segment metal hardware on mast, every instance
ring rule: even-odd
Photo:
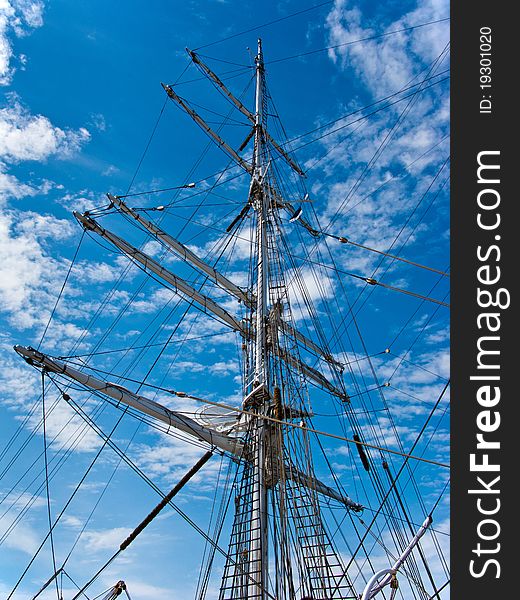
[[[268,582],[268,544],[267,509],[267,489],[265,483],[265,459],[266,425],[260,414],[266,410],[268,375],[268,360],[266,344],[267,286],[268,272],[266,242],[267,197],[262,179],[265,174],[263,170],[263,113],[262,109],[263,99],[264,69],[261,40],[259,39],[256,60],[255,127],[253,169],[250,192],[253,196],[253,206],[257,216],[256,244],[257,248],[256,314],[255,343],[255,358],[254,387],[259,390],[259,400],[258,405],[259,417],[256,421],[254,431],[253,461],[254,467],[251,520],[250,527],[250,574],[254,581],[248,584],[248,598],[265,599]]]

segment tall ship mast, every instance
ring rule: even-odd
[[[167,206],[134,207],[128,194],[107,194],[108,205],[74,215],[86,234],[124,255],[129,262],[181,299],[183,303],[225,328],[236,338],[240,354],[242,395],[238,404],[225,398],[200,397],[188,390],[172,390],[165,382],[154,388],[174,400],[166,406],[145,380],[131,374],[116,383],[105,377],[99,364],[46,353],[42,347],[15,346],[16,352],[41,374],[43,386],[55,386],[61,398],[89,423],[91,419],[74,398],[76,389],[93,395],[124,413],[154,425],[165,435],[181,435],[201,448],[202,455],[191,467],[160,500],[105,562],[78,583],[74,598],[99,597],[99,578],[154,520],[174,505],[178,493],[189,493],[190,485],[217,456],[226,461],[232,473],[228,487],[219,500],[220,526],[228,525],[228,535],[205,532],[195,524],[193,535],[204,535],[206,544],[195,598],[228,600],[368,600],[372,598],[448,598],[442,548],[433,524],[436,501],[423,500],[413,473],[418,464],[428,463],[434,471],[446,468],[442,461],[428,460],[416,452],[414,444],[390,446],[375,428],[379,405],[360,417],[359,404],[345,374],[359,358],[346,365],[345,355],[335,351],[334,322],[325,327],[321,321],[332,316],[314,305],[306,283],[290,252],[288,231],[299,235],[301,255],[309,247],[326,249],[329,242],[345,245],[356,242],[320,227],[305,185],[306,174],[284,141],[270,132],[273,103],[267,87],[262,41],[258,39],[254,65],[254,107],[235,95],[195,51],[188,50],[191,60],[248,124],[248,134],[237,150],[179,93],[174,85],[162,84],[167,97],[196,123],[240,171],[248,173],[248,196],[227,224],[221,244],[223,257],[229,239],[247,242],[248,281],[238,283],[217,264],[168,231],[161,221]],[[338,476],[320,442],[328,436],[341,440],[348,446],[353,478]],[[108,217],[122,219],[161,249],[151,253],[146,244],[138,245],[106,224]],[[314,423],[320,405],[333,408],[342,428],[331,434]],[[58,564],[34,592],[34,598],[49,594],[68,567]],[[125,581],[122,562],[120,580],[102,594],[105,599],[133,593]],[[409,508],[399,477],[406,472],[410,489],[419,499],[419,511]],[[189,400],[200,407],[191,414],[175,407],[175,401]],[[199,284],[178,273],[178,264],[196,273]],[[356,276],[367,287],[381,284],[372,276]],[[288,197],[287,179],[294,182],[300,198]],[[110,437],[91,421],[90,426],[107,443]],[[313,284],[318,288],[327,284],[318,271]],[[305,267],[313,268],[313,260],[308,253]],[[216,377],[210,367],[204,377]],[[178,186],[189,191],[193,183]],[[389,417],[387,425],[398,432]],[[427,267],[407,260],[416,268]]]

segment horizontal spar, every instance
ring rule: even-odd
[[[13,349],[31,365],[58,374],[63,375],[79,383],[89,389],[94,390],[164,423],[190,436],[243,459],[248,459],[247,446],[242,440],[220,433],[201,425],[192,419],[143,396],[136,394],[124,387],[98,378],[80,371],[63,361],[48,356],[34,348],[17,345]],[[285,466],[287,477],[336,500],[355,510],[360,510],[362,506],[349,498],[340,494],[317,479],[301,472],[292,466]],[[186,397],[196,399],[186,394]],[[255,413],[254,418],[260,418]]]
[[[162,241],[178,255],[187,262],[191,264],[207,275],[214,281],[249,307],[253,306],[253,301],[247,293],[199,257],[182,243],[131,208],[126,205],[119,197],[107,193],[107,196],[111,203],[124,213],[132,217],[141,225],[158,239]]]
[[[209,77],[222,91],[229,100],[236,106],[239,111],[249,119],[253,126],[256,126],[256,119],[254,114],[237,98],[231,92],[220,79],[200,58],[196,53],[187,48],[185,48],[195,64],[201,68],[205,75]],[[272,137],[266,129],[262,126],[262,131],[268,142],[272,144],[277,153],[285,160],[290,167],[302,177],[306,177],[306,174],[281,146]],[[252,137],[250,134],[242,146],[242,149]]]
[[[240,456],[245,448],[241,441],[216,432],[202,426],[190,418],[169,409],[152,400],[132,392],[122,386],[102,380],[78,370],[64,362],[50,357],[32,348],[18,345],[14,347],[16,352],[32,365],[37,366],[51,372],[63,375],[81,384],[90,389],[100,392],[116,401],[120,402],[152,417],[182,432],[227,452]]]
[[[162,84],[162,85],[168,96],[182,108],[228,155],[250,175],[253,171],[252,166],[235,152],[236,151],[212,129],[197,112],[190,107],[185,100],[178,96],[170,85]]]
[[[110,242],[130,257],[158,276],[171,286],[175,291],[180,292],[189,298],[194,300],[202,307],[218,317],[233,329],[244,334],[246,333],[244,325],[214,301],[200,292],[196,290],[185,281],[171,272],[151,257],[133,246],[117,235],[102,227],[90,217],[74,212],[73,214],[84,228],[94,232]]]
[[[194,300],[202,307],[218,317],[233,329],[239,332],[248,339],[251,337],[245,325],[210,298],[195,289],[182,279],[161,265],[154,259],[136,248],[115,234],[102,227],[90,217],[74,212],[75,217],[85,228],[94,232],[109,241],[131,258],[138,262],[165,281],[175,290]],[[335,387],[319,372],[304,363],[299,359],[283,351],[279,356],[283,361],[301,371],[308,377],[338,397],[346,400],[346,395]],[[307,343],[312,344],[303,335],[296,332],[290,325],[286,324],[286,332],[296,336],[300,341],[307,340]],[[321,349],[320,354],[326,355]]]
[[[305,376],[324,388],[332,394],[338,397],[343,401],[347,401],[349,398],[347,394],[337,388],[320,372],[286,351],[280,348],[280,358],[286,363],[302,373]]]

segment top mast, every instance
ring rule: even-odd
[[[264,153],[263,126],[264,66],[261,39],[258,39],[258,52],[255,60],[256,66],[255,125],[253,171],[251,190],[254,195],[254,207],[257,213],[257,232],[256,237],[258,257],[257,266],[257,303],[256,326],[255,377],[256,385],[265,386],[267,382],[267,363],[265,337],[265,321],[267,310],[267,270],[266,227],[267,209],[266,202],[267,198],[265,193],[262,179],[266,174],[263,163]]]

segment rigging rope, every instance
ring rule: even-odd
[[[336,239],[342,243],[347,244],[379,254],[383,256],[415,266],[429,271],[434,272],[446,277],[450,277],[449,273],[406,259],[365,245],[353,241],[346,237],[323,232],[319,232],[322,234],[332,238]]]
[[[55,303],[48,320],[40,340],[37,347],[37,351],[39,349],[46,335],[48,329],[53,318],[59,302],[63,294],[66,285],[78,255],[82,242],[84,238],[85,231],[82,231],[81,236],[76,249],[72,260],[70,264],[66,275]]]
[[[276,23],[281,22],[293,17],[316,9],[326,5],[333,4],[335,0],[329,0],[292,13],[283,17],[273,20],[233,34],[231,34],[225,37],[200,46],[194,49],[197,50],[209,47],[251,32],[271,25]]]
[[[406,457],[396,475],[392,484],[387,492],[375,514],[367,528],[367,532],[363,535],[362,542],[368,534],[368,533],[375,522],[378,515],[381,511],[383,507],[405,467],[408,463],[409,457]],[[421,438],[428,424],[440,403],[449,385],[449,381],[448,381],[441,392],[435,404],[417,436],[410,450],[410,454],[414,450]],[[357,552],[361,546],[361,542],[346,568],[348,569],[352,563]]]
[[[52,523],[49,482],[48,460],[47,451],[46,417],[45,400],[45,370],[42,370],[41,375],[41,380],[42,390],[41,394],[42,400],[42,413],[44,456],[45,478],[46,499],[47,505],[47,512],[49,529],[50,543],[52,558],[53,569],[56,586],[57,599],[60,600],[60,596],[57,577],[57,570]]]
[[[79,591],[72,600],[76,600],[99,576],[136,538],[159,514],[173,499],[184,486],[205,464],[209,460],[213,454],[212,450],[205,453],[197,462],[165,496],[161,500],[156,506],[141,522],[120,545],[119,548],[84,586]]]
[[[289,60],[322,52],[363,42],[381,38],[400,33],[447,21],[449,21],[451,17],[446,17],[415,25],[383,33],[338,44],[318,49],[313,50],[298,54],[281,58],[266,61],[265,65],[270,65]]]
[[[365,110],[371,107],[386,101],[404,92],[416,87],[422,86],[422,88],[400,98],[356,119],[327,132],[293,149],[294,152],[352,125],[365,120],[377,113],[390,107],[398,103],[449,79],[447,76],[426,86],[423,83],[438,77],[443,74],[448,72],[448,69],[437,74],[427,77],[419,83],[402,88],[398,91],[363,107],[346,114],[325,124],[291,138],[279,144],[283,148],[295,141]],[[142,192],[130,193],[118,196],[121,198],[132,197],[181,189],[187,186],[172,186],[170,187],[154,189]],[[221,174],[222,170],[212,174],[194,182],[197,185]],[[242,169],[234,176],[225,180],[217,185],[222,185],[246,174]],[[237,167],[235,163],[231,162],[224,172],[232,168]],[[281,161],[281,156],[273,156],[270,161]],[[209,192],[205,190],[190,195],[190,197]],[[315,166],[314,164],[306,170],[306,172]],[[386,185],[387,180],[381,185]]]
[[[80,487],[94,466],[99,457],[124,416],[126,411],[124,409],[115,424],[103,443],[75,488],[56,519],[50,528],[50,531],[46,535],[17,581],[6,600],[10,600],[36,558],[50,536],[63,515],[77,493]]]
[[[337,439],[354,444],[360,444],[366,447],[376,449],[393,454],[436,465],[445,468],[449,468],[448,464],[415,456],[409,453],[405,453],[379,446],[359,441],[327,432],[317,430],[265,415],[261,418],[271,422],[280,424],[304,431]],[[143,384],[147,387],[158,389],[181,398],[187,398],[201,402],[210,405],[253,417],[258,417],[256,413],[221,403],[212,401],[188,394],[184,392],[177,391],[150,384]],[[122,379],[143,385],[141,381],[126,377],[121,377]],[[104,373],[102,370],[91,367],[89,368],[95,372]]]

